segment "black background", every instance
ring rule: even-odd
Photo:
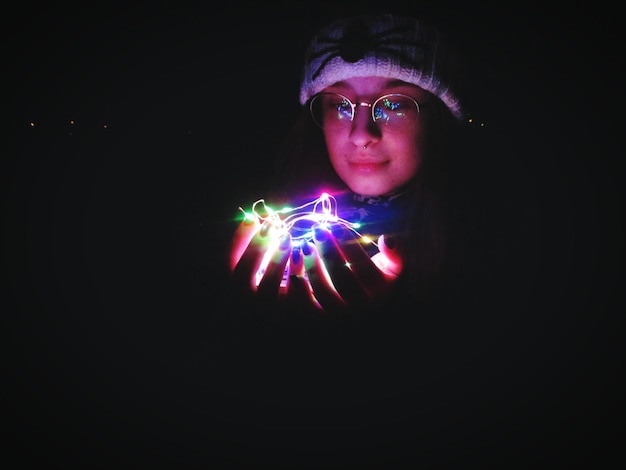
[[[439,353],[428,373],[355,359],[355,369],[367,371],[377,383],[360,394],[348,386],[350,370],[329,378],[319,371],[298,370],[298,357],[261,368],[253,361],[264,341],[248,342],[250,326],[238,325],[222,262],[238,208],[262,196],[274,149],[296,112],[301,58],[309,34],[326,16],[353,11],[365,3],[309,2],[213,5],[196,2],[153,2],[119,6],[114,4],[34,6],[3,16],[2,164],[4,300],[2,327],[4,444],[22,463],[79,466],[262,464],[307,467],[411,462],[460,465],[602,463],[617,446],[620,423],[623,260],[620,182],[622,171],[622,86],[616,73],[621,57],[614,12],[600,4],[554,12],[525,2],[503,4],[502,10],[470,2],[416,2],[404,10],[435,22],[459,41],[464,70],[460,93],[476,132],[500,151],[473,166],[471,153],[465,165],[489,184],[475,189],[491,214],[488,271],[478,273],[472,302],[456,304],[448,325],[458,337],[468,318],[489,318],[490,330]],[[406,383],[390,377],[386,388],[381,370],[417,378]],[[240,104],[227,114],[215,112],[226,101]]]

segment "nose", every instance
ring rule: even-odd
[[[351,126],[349,138],[352,143],[358,147],[365,147],[374,144],[380,140],[381,134],[379,127],[373,120],[371,112],[372,105],[368,103],[358,103],[355,107],[355,114]]]

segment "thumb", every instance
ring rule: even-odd
[[[398,276],[402,272],[403,266],[403,259],[401,255],[402,250],[399,241],[394,237],[384,235],[384,234],[379,237],[378,242],[379,253],[373,256],[372,260],[377,266],[383,272],[394,277]]]

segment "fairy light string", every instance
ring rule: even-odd
[[[332,224],[339,224],[351,231],[364,242],[373,244],[378,247],[376,243],[368,237],[361,234],[357,231],[361,224],[348,221],[338,215],[338,205],[335,197],[324,191],[317,199],[293,208],[288,206],[279,210],[274,210],[265,204],[265,199],[260,199],[254,202],[249,213],[239,206],[246,219],[257,219],[261,224],[268,222],[270,226],[268,246],[260,266],[256,274],[256,285],[258,286],[269,263],[273,252],[277,249],[280,239],[285,233],[289,233],[292,238],[292,243],[296,246],[312,240],[315,226],[319,226],[327,228]],[[288,261],[281,286],[286,286],[289,267]]]
[[[338,206],[335,197],[324,191],[318,198],[296,207],[286,207],[279,210],[274,210],[266,205],[264,199],[260,199],[253,203],[251,212],[247,212],[240,207],[245,217],[258,219],[262,223],[269,222],[273,235],[276,240],[286,233],[290,234],[294,243],[301,243],[312,240],[314,227],[318,225],[326,228],[333,224],[340,224],[354,233],[365,242],[377,245],[369,238],[359,233],[360,224],[348,221],[338,215]]]

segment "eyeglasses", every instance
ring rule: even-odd
[[[314,122],[323,129],[338,130],[349,126],[353,120],[356,112],[356,108],[362,106],[371,108],[371,117],[374,122],[383,126],[385,130],[392,132],[403,132],[411,129],[416,123],[420,110],[420,106],[416,100],[409,96],[402,94],[385,94],[372,103],[362,102],[354,103],[344,96],[337,93],[319,93],[312,98],[309,106]]]

